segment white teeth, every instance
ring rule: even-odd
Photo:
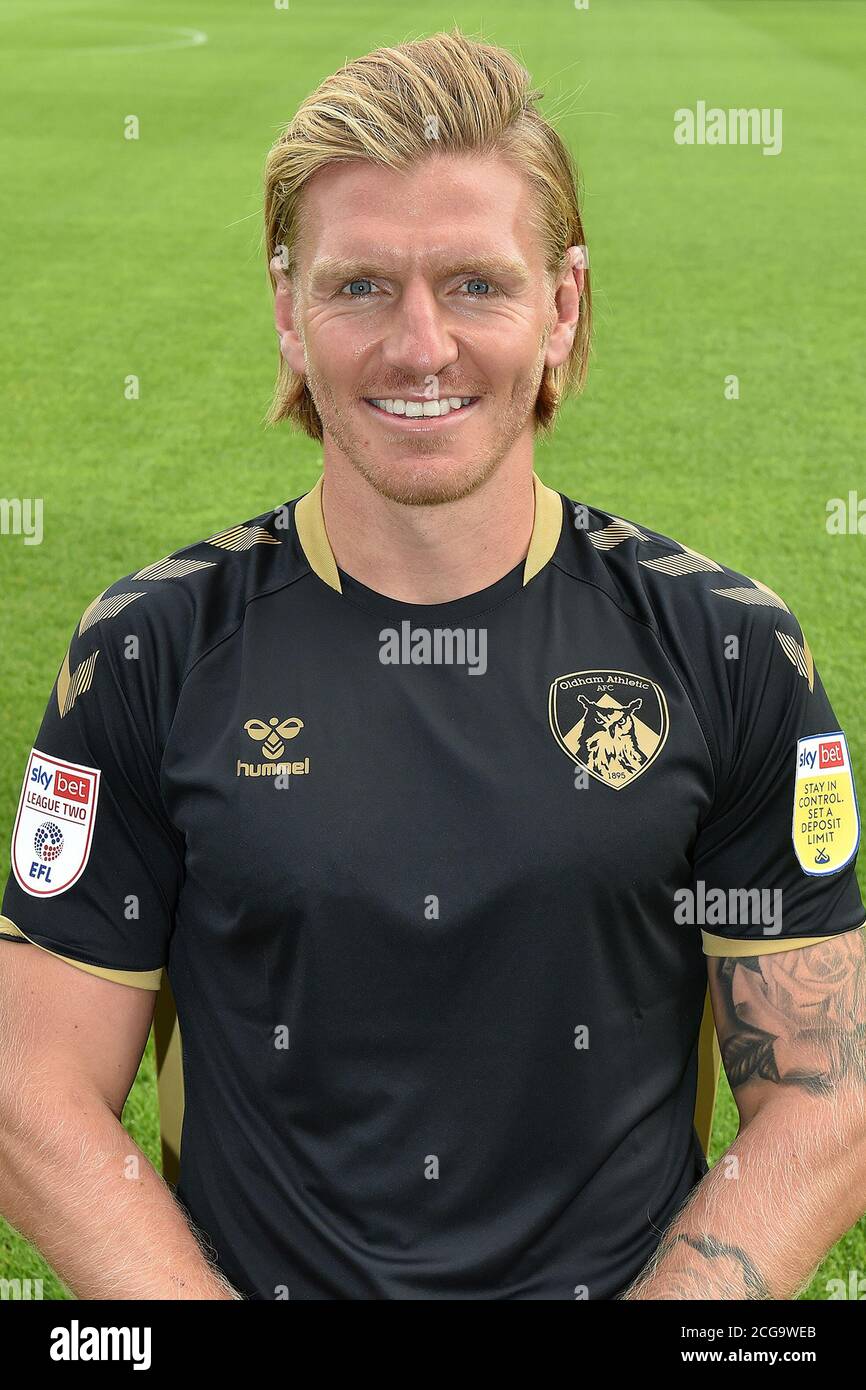
[[[429,417],[441,417],[470,403],[473,398],[469,397],[460,398],[455,396],[421,402],[417,401],[407,401],[397,398],[374,399],[372,403],[386,412],[406,416],[410,418]]]

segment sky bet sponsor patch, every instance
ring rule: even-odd
[[[793,817],[793,844],[800,865],[808,875],[823,875],[833,873],[846,866],[856,854],[860,836],[860,821],[847,742],[842,731],[798,739]]]
[[[20,798],[12,845],[12,865],[16,880],[24,891],[35,897],[54,896],[70,888],[82,874],[89,857],[99,789],[100,774],[98,770],[51,757],[34,748],[31,752]]]

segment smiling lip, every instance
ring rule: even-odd
[[[400,414],[392,414],[373,404],[372,399],[362,398],[363,402],[377,417],[390,425],[407,433],[437,431],[459,423],[460,417],[468,415],[477,407],[480,397],[474,397],[468,405],[453,409],[443,416],[428,416],[410,417]],[[407,396],[402,399],[412,400],[425,398]]]

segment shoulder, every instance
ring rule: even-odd
[[[124,699],[135,714],[161,708],[169,719],[186,674],[210,648],[242,626],[249,603],[302,577],[309,569],[294,539],[293,516],[296,499],[259,516],[243,521],[141,566],[99,591],[79,617],[57,679],[57,700],[61,716],[91,688],[97,691],[97,702],[103,706]]]
[[[92,631],[107,635],[122,614],[122,626],[129,632],[171,643],[174,638],[184,643],[189,660],[194,661],[210,640],[217,640],[242,618],[246,607],[255,598],[291,582],[305,573],[305,566],[295,547],[291,545],[293,501],[146,563],[101,590],[86,607],[79,620],[75,635],[82,637]]]
[[[565,517],[572,538],[558,552],[565,557],[563,567],[599,586],[626,612],[654,629],[660,638],[699,644],[708,640],[715,645],[725,634],[747,639],[781,634],[780,643],[790,657],[793,644],[803,645],[803,633],[787,601],[766,582],[634,520],[595,508],[565,497]]]
[[[810,647],[796,617],[784,597],[764,581],[635,521],[565,498],[565,526],[556,554],[558,567],[603,591],[626,617],[652,632],[677,680],[689,698],[719,773],[729,765],[731,751],[753,722],[759,704],[779,715],[819,696],[820,684]]]

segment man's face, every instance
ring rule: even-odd
[[[553,281],[545,275],[540,237],[530,224],[532,192],[527,181],[502,159],[435,154],[404,175],[358,160],[320,170],[304,189],[292,313],[288,294],[277,295],[281,351],[293,369],[304,374],[323,425],[325,458],[340,453],[382,496],[416,505],[455,500],[474,491],[517,446],[532,454],[532,413],[546,359],[553,366],[565,360],[574,332],[548,337],[557,320]]]

